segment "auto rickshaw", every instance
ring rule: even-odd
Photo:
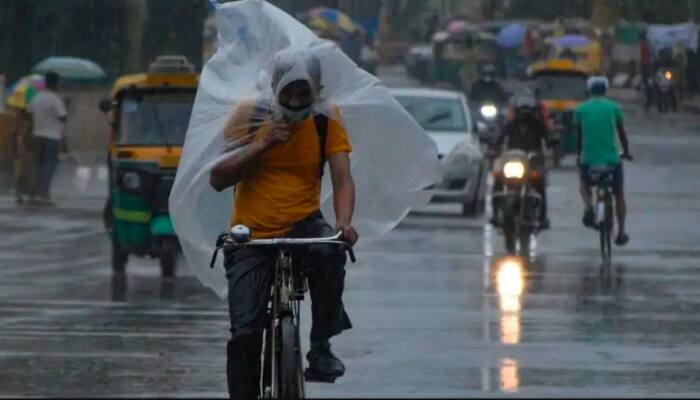
[[[567,154],[577,153],[577,134],[573,122],[573,112],[577,106],[588,98],[588,93],[586,83],[587,78],[594,72],[585,65],[579,64],[567,59],[554,59],[535,63],[530,67],[528,73],[533,79],[536,92],[539,99],[546,108],[553,123],[555,136],[558,136],[558,143],[554,150],[554,164],[558,166],[562,157]]]
[[[433,79],[434,83],[448,83],[452,89],[459,90],[467,90],[477,75],[477,64],[479,60],[477,49],[479,42],[479,36],[480,32],[477,26],[466,24],[464,28],[460,32],[449,33],[444,31],[436,33],[433,38],[433,52],[436,56],[434,60]]]
[[[123,274],[130,254],[159,259],[163,278],[174,278],[176,261],[181,250],[169,215],[168,200],[179,162],[199,79],[194,67],[182,56],[160,56],[150,67],[147,73],[129,75],[119,78],[114,84],[110,99],[103,99],[100,103],[100,109],[110,115],[111,130],[108,161],[109,175],[109,195],[105,211],[105,225],[111,234],[112,244],[112,268],[114,275]]]
[[[549,42],[548,58],[553,60],[560,59],[570,59],[582,67],[592,70],[592,73],[599,74],[602,69],[602,48],[599,42],[595,40],[591,40],[589,44],[578,46],[567,47],[554,45],[554,43]]]

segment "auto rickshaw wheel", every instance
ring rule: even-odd
[[[174,278],[175,274],[175,270],[177,265],[177,259],[179,251],[177,241],[175,238],[168,238],[163,239],[160,259],[161,273],[163,278]]]
[[[116,239],[114,237],[112,240],[112,270],[115,275],[119,274],[123,275],[125,272],[126,265],[128,261],[128,252],[120,246]]]

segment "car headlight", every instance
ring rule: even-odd
[[[483,105],[480,109],[480,114],[485,118],[490,119],[495,118],[498,113],[498,110],[496,106],[491,104],[486,104],[488,105]]]
[[[519,161],[507,161],[503,167],[503,173],[506,179],[520,179],[524,176],[525,168],[523,163]]]
[[[141,179],[138,173],[134,172],[126,172],[122,177],[122,183],[126,189],[135,190],[139,188],[141,184]]]

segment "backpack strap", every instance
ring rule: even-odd
[[[320,176],[323,177],[326,163],[327,159],[326,154],[326,147],[328,132],[329,119],[326,115],[322,114],[314,114],[314,121],[319,138],[320,144]]]

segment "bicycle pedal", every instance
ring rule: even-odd
[[[319,373],[311,370],[307,368],[304,372],[305,381],[309,382],[326,383],[334,383],[338,377],[333,375],[328,375]]]

